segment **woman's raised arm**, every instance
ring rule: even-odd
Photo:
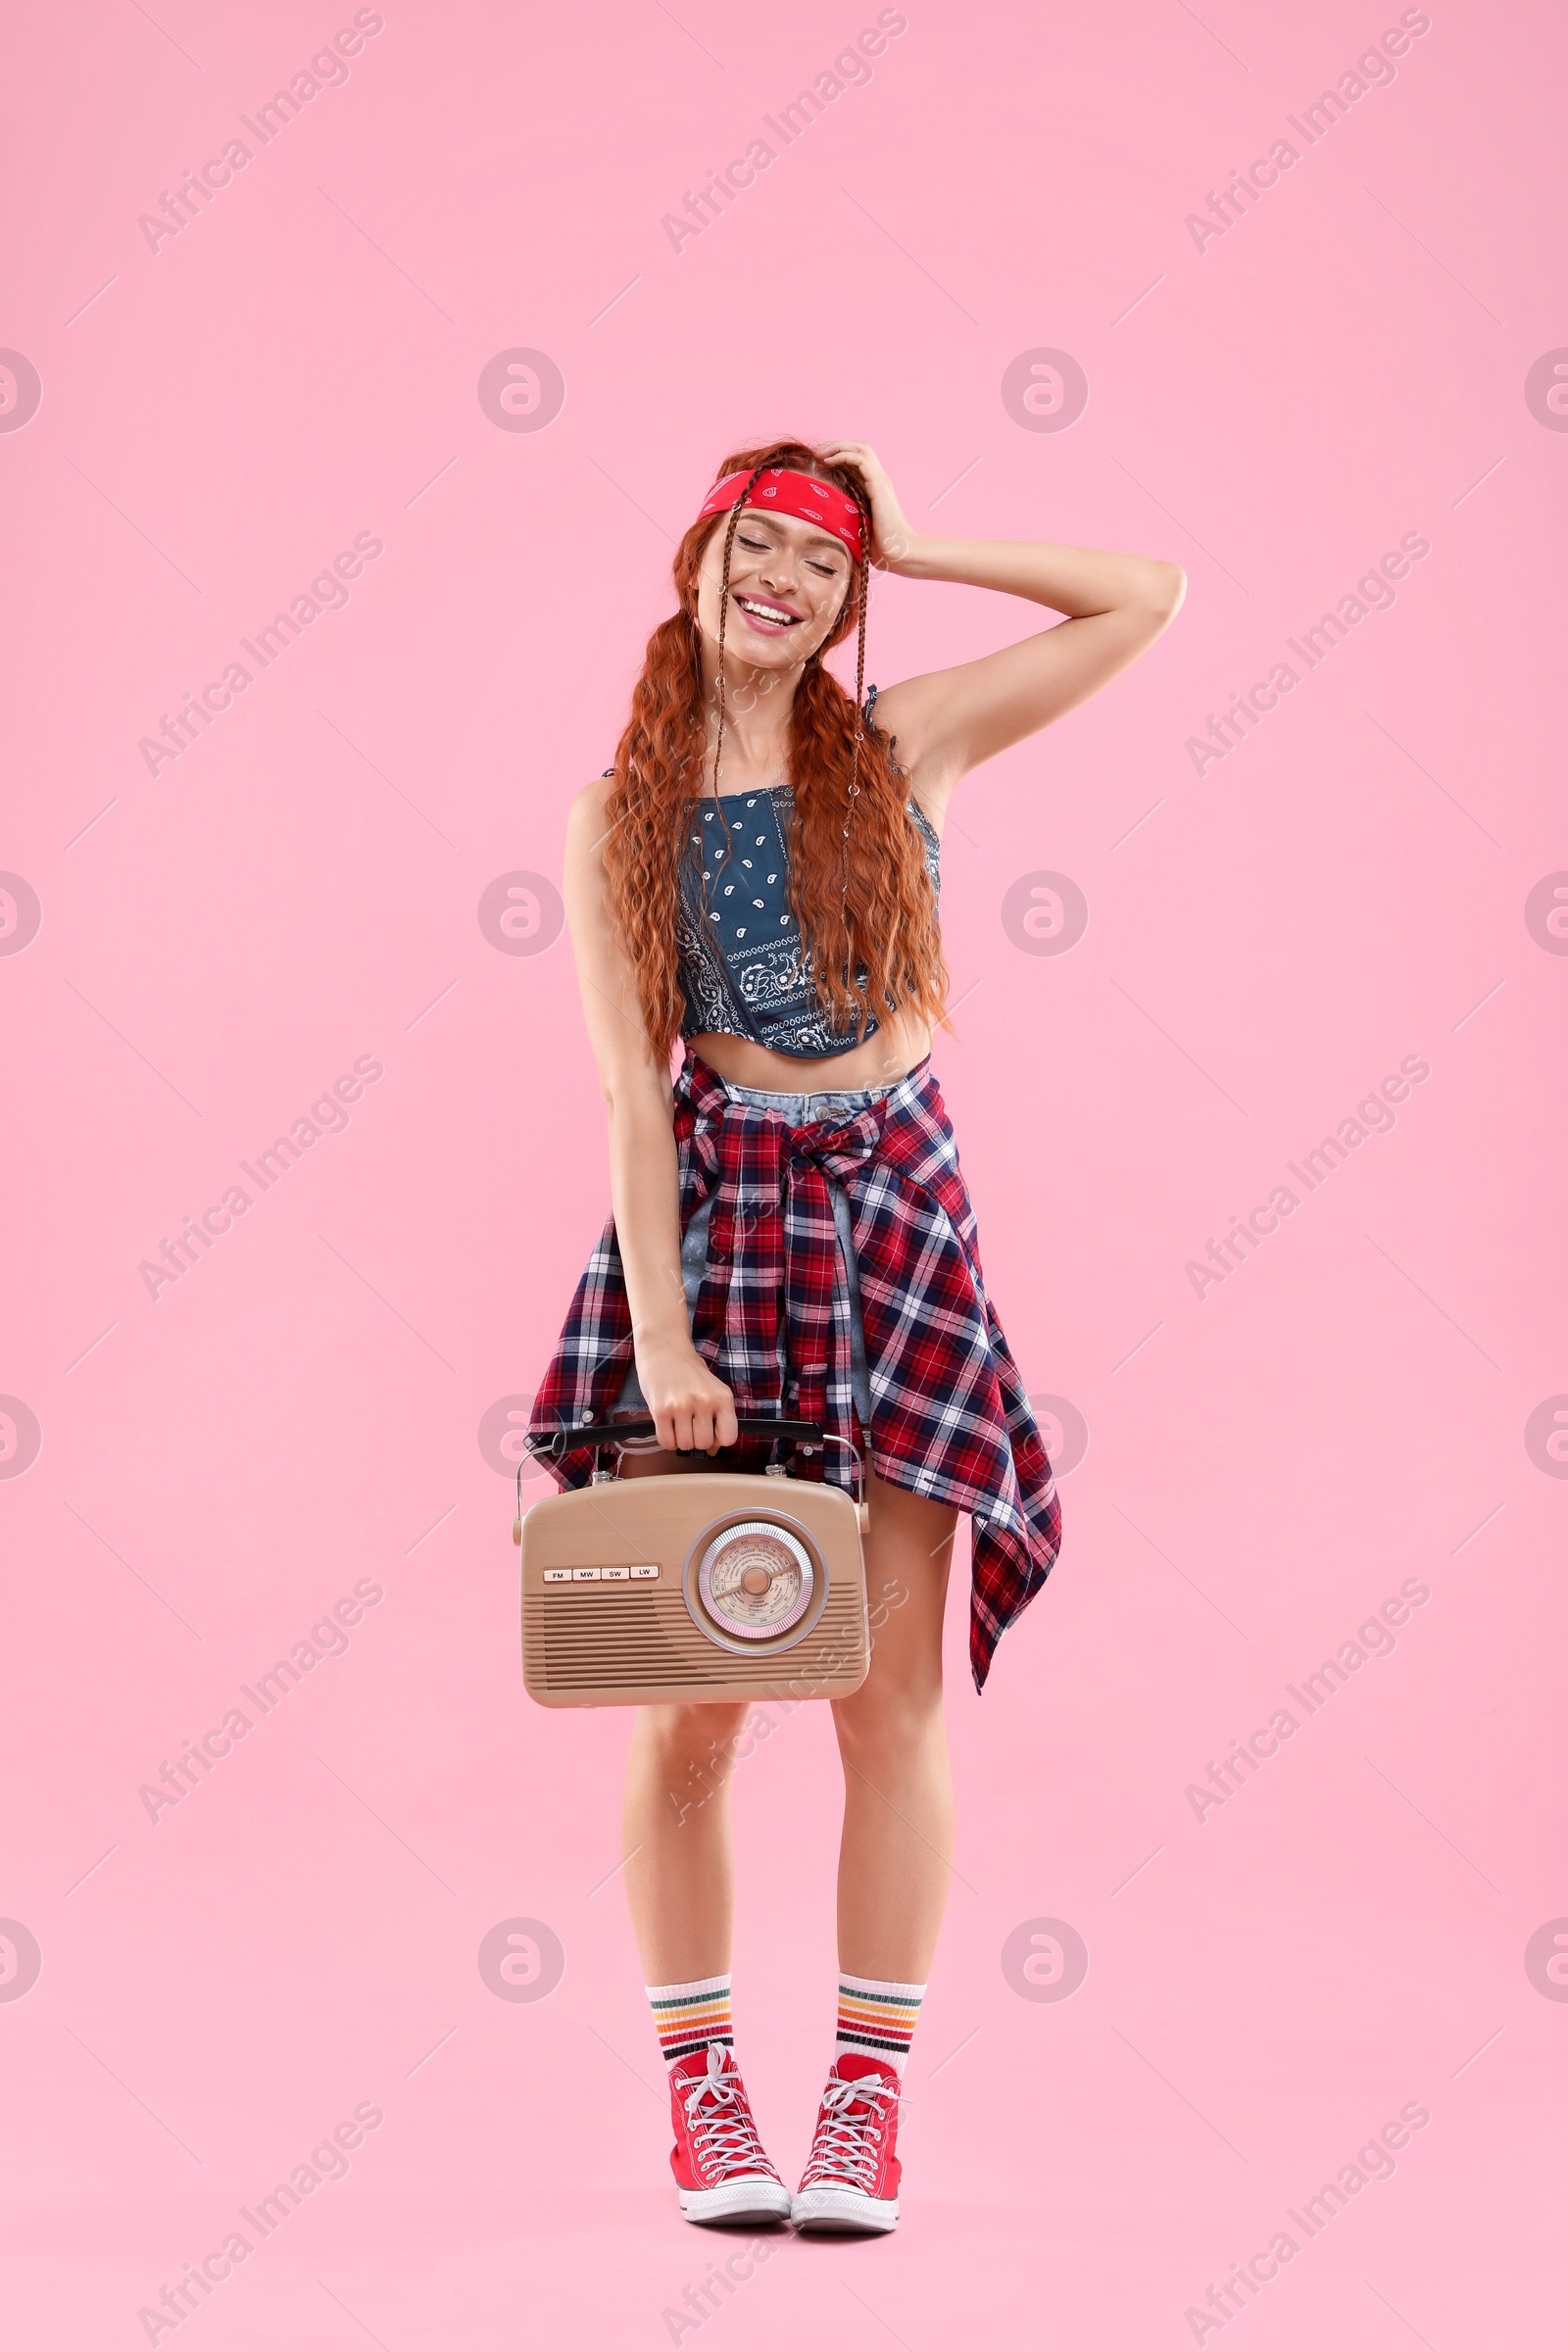
[[[906,577],[951,581],[1002,591],[1064,613],[1067,619],[994,654],[902,682],[878,696],[877,725],[899,739],[899,759],[923,802],[939,809],[963,773],[1042,728],[1107,683],[1150,646],[1175,616],[1185,594],[1186,576],[1177,564],[1157,559],[1046,543],[937,538],[912,533],[875,454],[860,443],[822,444],[819,454],[859,472],[872,506],[875,567]]]

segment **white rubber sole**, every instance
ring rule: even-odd
[[[792,2200],[791,2219],[796,2229],[824,2231],[888,2232],[897,2227],[899,2219],[899,2198],[879,2199],[849,2186],[824,2183],[801,2190]]]
[[[681,2217],[692,2224],[758,2224],[789,2220],[792,2210],[792,2196],[782,2182],[760,2177],[726,2182],[708,2190],[679,2190]]]

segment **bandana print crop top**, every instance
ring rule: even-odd
[[[792,804],[792,788],[787,783],[757,792],[710,797],[695,811],[683,858],[677,930],[680,981],[686,1001],[682,1037],[710,1033],[754,1037],[770,1051],[793,1057],[828,1056],[854,1048],[856,1032],[835,1033],[823,1018],[796,918],[787,902],[786,826]],[[940,838],[912,797],[906,808],[919,834],[934,892],[940,892]],[[712,916],[710,927],[700,919],[703,892]],[[865,711],[869,727],[877,689],[871,687]],[[864,1036],[874,1035],[879,1023],[868,1013]]]

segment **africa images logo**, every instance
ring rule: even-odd
[[[197,220],[265,148],[270,145],[312,102],[329,88],[340,88],[352,77],[349,60],[358,57],[369,39],[385,29],[385,20],[372,8],[358,10],[352,26],[343,27],[267,102],[258,106],[254,116],[242,112],[238,119],[255,146],[239,135],[229,136],[220,155],[211,157],[197,172],[187,167],[176,189],[160,191],[160,214],[142,213],[137,223],[154,256]]]
[[[24,1924],[12,1919],[0,1918],[0,2002],[10,2002],[25,1997],[37,1981],[42,1969],[42,1954],[37,1939]]]
[[[137,746],[150,773],[156,778],[162,765],[172,763],[267,670],[325,612],[345,609],[352,600],[347,582],[356,581],[385,552],[384,543],[373,531],[358,533],[351,549],[342,550],[270,623],[257,629],[255,639],[241,635],[239,643],[255,667],[235,659],[196,696],[187,692],[174,714],[160,713],[161,736],[143,735]]]
[[[870,60],[882,56],[891,40],[908,30],[908,19],[895,7],[881,9],[874,25],[863,30],[790,103],[779,108],[779,116],[764,115],[762,121],[779,146],[760,134],[720,172],[710,169],[702,188],[683,192],[684,215],[665,214],[661,223],[677,255],[715,222],[765,171],[851,88],[862,87],[874,78]]]
[[[359,1103],[368,1086],[378,1083],[385,1074],[385,1067],[374,1055],[363,1054],[318,1098],[268,1149],[257,1152],[256,1162],[242,1158],[238,1164],[255,1192],[236,1181],[197,1218],[187,1213],[175,1237],[161,1237],[159,1258],[143,1258],[137,1269],[152,1299],[157,1303],[164,1290],[178,1281],[269,1192],[325,1136],[344,1133],[352,1123],[347,1105]]]
[[[565,398],[565,384],[562,371],[549,355],[531,347],[510,347],[495,354],[482,368],[476,385],[479,405],[492,423],[511,433],[531,433],[547,427],[560,413]]]
[[[1291,1217],[1372,1135],[1392,1132],[1398,1122],[1393,1105],[1402,1103],[1432,1076],[1431,1064],[1417,1054],[1403,1055],[1396,1072],[1390,1073],[1314,1149],[1303,1151],[1300,1160],[1288,1159],[1284,1165],[1302,1190],[1298,1193],[1289,1183],[1276,1183],[1267,1201],[1254,1206],[1245,1219],[1233,1211],[1227,1233],[1207,1239],[1207,1262],[1190,1258],[1184,1269],[1200,1303],[1212,1290],[1244,1266],[1265,1239],[1280,1230],[1282,1220]]]
[[[1432,552],[1432,543],[1423,532],[1413,529],[1402,534],[1397,550],[1390,550],[1309,627],[1284,641],[1301,666],[1280,658],[1247,692],[1233,691],[1223,714],[1206,714],[1207,736],[1190,735],[1184,747],[1199,776],[1237,750],[1279,704],[1375,611],[1391,611],[1398,600],[1394,584],[1410,574],[1413,563],[1424,562]]]
[[[42,385],[37,369],[24,354],[10,348],[0,348],[0,432],[18,431],[28,423],[41,403]]]
[[[1273,141],[1266,156],[1255,159],[1245,172],[1233,168],[1226,188],[1207,191],[1208,216],[1189,213],[1185,223],[1200,255],[1255,208],[1261,194],[1278,184],[1284,172],[1293,170],[1305,151],[1319,143],[1372,89],[1389,87],[1397,77],[1395,61],[1409,52],[1413,40],[1431,31],[1433,20],[1420,8],[1403,11],[1398,27],[1390,27],[1318,99],[1302,107],[1301,117],[1289,113],[1285,119],[1303,143],[1300,150],[1283,133]]]

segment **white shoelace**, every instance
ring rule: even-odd
[[[710,2071],[697,2079],[686,2093],[684,2105],[695,2153],[705,2175],[714,2177],[721,2182],[734,2175],[778,2178],[762,2148],[738,2073]]]
[[[829,2079],[803,2186],[843,2180],[868,2194],[873,2185],[886,2115],[882,2101],[899,2098],[899,2085],[874,2076],[847,2080]],[[858,2105],[863,2109],[858,2115],[848,2111]]]

